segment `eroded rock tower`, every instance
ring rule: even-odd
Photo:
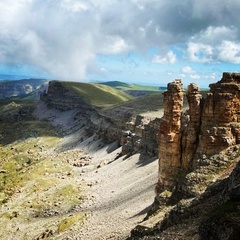
[[[156,189],[157,195],[157,199],[161,199],[160,195],[165,191],[169,191],[173,192],[176,189],[181,189],[181,185],[187,173],[192,171],[197,168],[199,163],[197,159],[202,156],[210,156],[218,153],[240,143],[240,73],[223,73],[222,79],[218,82],[210,85],[210,91],[205,98],[201,96],[199,88],[196,84],[190,84],[187,89],[186,94],[189,106],[189,111],[183,115],[183,102],[184,94],[181,79],[168,84],[168,88],[164,95],[164,115],[161,122],[159,132],[159,168],[158,181]]]

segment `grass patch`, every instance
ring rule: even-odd
[[[14,120],[23,104],[19,102],[0,106],[3,110],[0,119],[0,188],[0,205],[1,209],[0,214],[0,239],[14,238],[16,234],[16,226],[19,226],[17,234],[19,239],[34,239],[35,235],[44,236],[46,229],[53,229],[54,235],[57,235],[58,229],[61,234],[68,234],[68,229],[74,224],[83,221],[86,217],[84,213],[74,214],[84,199],[80,183],[75,178],[76,176],[73,167],[67,163],[66,159],[72,157],[69,154],[66,156],[53,151],[59,144],[61,140],[56,131],[48,122],[35,120],[31,114],[17,120]],[[9,121],[9,115],[13,121]]]
[[[77,223],[80,224],[78,223],[83,223],[83,222],[86,218],[86,214],[82,213],[78,213],[71,216],[67,216],[69,217],[63,219],[58,225],[58,233],[64,232],[65,231],[70,228],[73,224]]]
[[[45,143],[45,137],[42,138],[30,139],[14,144],[5,146],[0,148],[0,156],[1,160],[0,167],[2,173],[0,175],[0,191],[5,195],[1,199],[4,204],[13,194],[21,189],[25,185],[27,181],[32,180],[37,180],[39,176],[43,176],[48,171],[56,172],[60,170],[53,167],[53,163],[50,161],[42,161],[47,158],[42,151],[49,149],[49,148],[54,146],[60,140],[56,138],[47,137]],[[42,179],[41,184],[45,183]]]
[[[62,82],[63,86],[76,94],[80,96],[88,103],[96,107],[101,108],[109,107],[124,102],[128,101],[133,98],[131,96],[127,94],[105,85],[97,84],[82,83],[70,82]]]
[[[0,144],[2,145],[6,145],[14,142],[19,140],[23,140],[29,138],[36,138],[42,136],[48,136],[57,137],[57,134],[55,129],[46,122],[34,120],[30,121],[22,121],[13,123],[9,123],[5,122],[0,123]]]
[[[162,91],[161,88],[162,87],[152,86],[143,85],[135,84],[128,84],[123,82],[117,81],[110,81],[108,82],[101,82],[100,84],[104,85],[109,86],[118,90],[124,91],[129,90],[133,90],[146,91],[150,91],[157,92]]]

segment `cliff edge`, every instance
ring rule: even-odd
[[[164,94],[164,114],[159,128],[158,141],[158,155],[159,160],[158,181],[156,187],[156,196],[147,220],[132,231],[131,239],[232,239],[240,233],[239,214],[240,199],[238,190],[239,178],[239,165],[240,155],[239,150],[240,138],[240,73],[225,73],[219,82],[209,85],[210,91],[204,98],[200,93],[199,87],[193,83],[189,85],[186,92],[184,92],[181,80],[178,79],[168,84],[167,90]],[[185,113],[183,110],[183,104],[184,94],[187,97],[189,108]]]

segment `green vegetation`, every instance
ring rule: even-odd
[[[88,103],[89,103],[94,106],[99,108],[103,108],[110,107],[117,104],[128,101],[133,98],[131,96],[127,94],[112,88],[108,86],[97,84],[82,83],[70,82],[63,82],[63,86],[72,91],[80,96]]]
[[[7,122],[0,123],[0,130],[1,128],[0,135],[0,144],[3,145],[9,144],[16,141],[25,139],[30,138],[36,138],[40,136],[52,137],[54,138],[49,139],[50,143],[55,138],[53,137],[57,137],[56,134],[55,130],[46,122],[36,121],[23,121],[25,122],[20,121],[22,122],[9,123],[5,123]]]
[[[17,100],[19,101],[4,100],[0,102],[0,175],[0,239],[14,238],[17,230],[18,239],[34,239],[41,238],[47,234],[49,229],[52,236],[67,234],[70,227],[75,225],[79,228],[86,217],[86,213],[77,213],[76,209],[81,205],[84,200],[81,184],[75,179],[79,177],[79,172],[67,162],[68,158],[72,158],[75,153],[68,151],[68,154],[62,153],[58,153],[54,150],[63,142],[57,132],[48,122],[36,120],[32,114],[35,102],[31,101]],[[14,227],[19,226],[18,230]]]
[[[154,94],[149,95],[139,98],[133,99],[125,103],[122,103],[121,106],[113,107],[111,110],[110,108],[109,112],[111,115],[115,108],[117,113],[118,112],[121,107],[124,111],[128,111],[132,114],[130,115],[135,115],[135,116],[142,113],[157,111],[160,109],[163,109],[163,97],[162,93],[156,93]],[[107,113],[108,110],[106,110]]]
[[[58,233],[62,232],[66,230],[74,224],[77,223],[83,223],[84,219],[85,221],[86,216],[87,215],[82,213],[78,213],[73,215],[66,217],[68,218],[65,218],[59,223],[58,228]]]
[[[28,108],[33,106],[37,101],[35,100],[30,99],[28,100],[17,98],[10,98],[6,99],[0,99],[0,111],[13,110],[17,108],[21,109],[22,108]]]
[[[0,145],[5,145],[10,144],[16,141],[31,138],[36,138],[41,136],[50,137],[57,137],[57,133],[55,129],[48,123],[43,121],[39,121],[34,118],[32,113],[36,102],[32,100],[15,100],[13,101],[9,99],[7,100],[0,100],[0,113],[1,111],[0,120]]]
[[[24,141],[9,145],[0,147],[0,159],[1,157],[0,168],[2,173],[0,175],[0,190],[2,193],[0,201],[5,202],[22,187],[26,184],[27,181],[32,180],[37,181],[40,174],[46,173],[46,168],[42,166],[39,166],[43,163],[40,161],[44,160],[44,154],[41,152],[49,148],[54,146],[59,140],[55,137],[47,137],[46,140],[43,136],[42,138],[35,138],[29,139]],[[49,165],[49,163],[47,162],[44,164]]]
[[[157,92],[162,91],[160,87],[154,86],[150,86],[135,84],[128,84],[123,82],[117,81],[110,81],[108,82],[101,82],[100,84],[109,86],[116,89],[123,91],[129,90],[150,91]]]

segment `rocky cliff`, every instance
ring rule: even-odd
[[[183,107],[183,96],[184,98],[183,88],[182,84],[180,80],[177,80],[168,84],[168,90],[164,94],[164,114],[160,125],[159,134],[159,147],[158,151],[159,155],[159,164],[158,187],[160,188],[163,186],[170,189],[176,185],[175,182],[178,181],[179,172],[181,168],[181,122]],[[157,191],[161,191],[160,189]]]
[[[63,86],[63,84],[59,81],[50,81],[48,86],[48,90],[41,94],[40,99],[50,106],[63,111],[72,109],[77,108],[81,108],[84,110],[82,111],[92,110],[93,108],[80,97],[75,94],[68,89]]]
[[[29,96],[29,98],[31,98],[38,99],[41,92],[46,88],[48,81],[43,79],[21,79],[23,80],[8,81],[0,82],[0,99],[3,99],[13,97],[24,97]]]
[[[210,91],[204,98],[196,84],[190,84],[185,94],[190,108],[184,113],[183,108],[183,90],[181,81],[177,80],[169,84],[167,90],[164,94],[164,115],[159,127],[159,163],[158,182],[156,188],[156,197],[152,209],[155,215],[133,230],[131,239],[200,239],[204,240],[211,239],[238,239],[240,231],[239,222],[239,208],[240,204],[239,185],[239,166],[240,154],[239,150],[240,114],[240,73],[223,73],[222,79],[218,82],[210,85]]]
[[[160,193],[165,190],[173,191],[175,188],[181,189],[186,174],[195,170],[202,164],[200,158],[206,158],[225,150],[232,146],[239,144],[240,122],[240,74],[234,73],[223,73],[222,79],[218,82],[214,84],[210,84],[210,92],[204,100],[200,93],[199,87],[195,84],[190,84],[187,89],[186,95],[189,106],[189,110],[183,114],[183,91],[180,79],[168,84],[168,89],[164,94],[164,114],[163,119],[160,125],[159,136],[159,175],[157,188],[157,192]],[[184,184],[184,190],[188,191]]]
[[[122,147],[122,151],[121,155],[126,155],[128,156],[138,152],[140,152],[150,157],[152,157],[157,156],[158,150],[158,143],[157,134],[158,130],[161,120],[160,118],[154,118],[146,117],[139,115],[138,114],[136,118],[130,118],[130,120],[126,122],[125,126],[125,130],[122,131],[121,142],[120,140]]]
[[[77,121],[80,117],[86,123],[84,127],[88,136],[95,135],[100,138],[104,139],[104,141],[108,143],[118,141],[122,148],[121,155],[125,155],[128,156],[138,152],[145,154],[152,157],[157,155],[158,150],[157,135],[159,125],[161,120],[158,118],[144,117],[140,115],[134,116],[127,111],[120,114],[116,114],[115,110],[101,111],[85,101],[84,101],[82,97],[76,94],[67,88],[59,81],[50,81],[47,92],[42,93],[41,100],[47,104],[50,107],[64,111],[73,109],[77,109],[78,112],[75,117]]]

